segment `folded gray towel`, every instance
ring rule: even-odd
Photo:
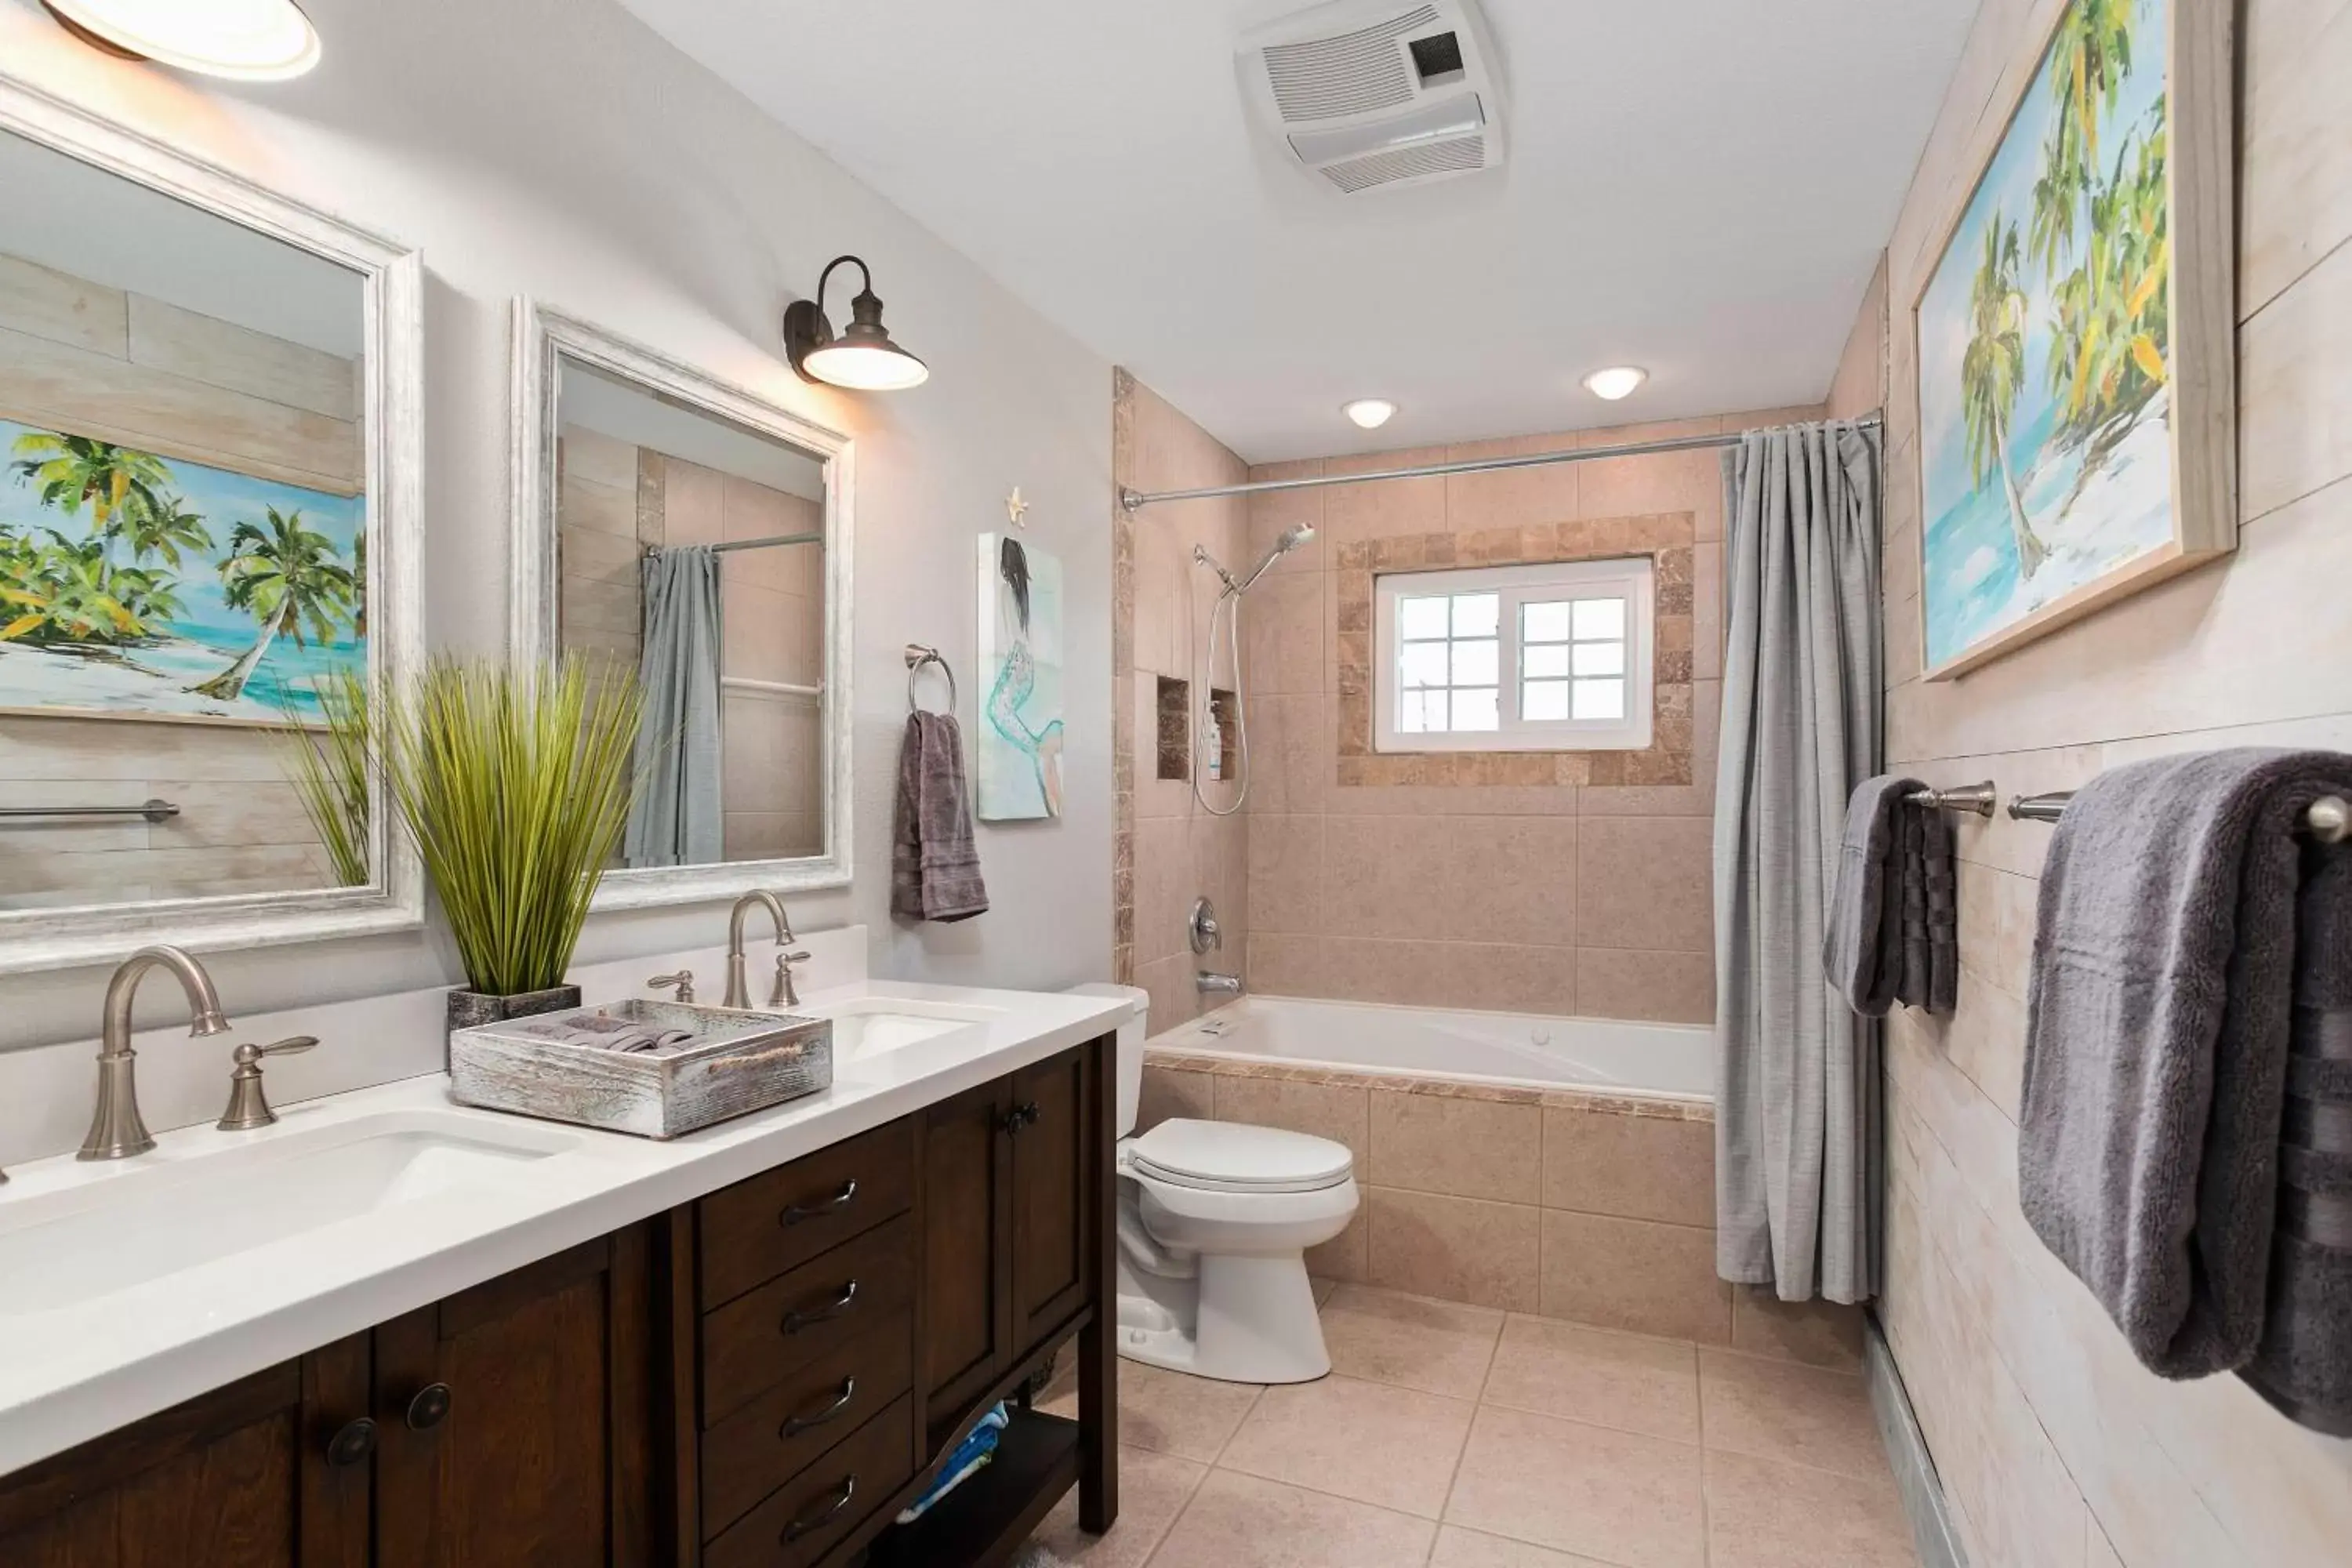
[[[2025,1056],[2019,1150],[2021,1209],[2045,1244],[2093,1290],[2142,1363],[2166,1377],[2191,1377],[2246,1365],[2261,1341],[2279,1172],[2279,1140],[2288,1061],[2302,814],[2316,795],[2352,789],[2352,756],[2243,748],[2162,758],[2110,771],[2074,795],[2055,830],[2041,881]]]
[[[2352,846],[2306,847],[2297,903],[2294,994],[2281,1156],[2280,1205],[2273,1244],[2264,1329],[2255,1357],[2240,1374],[2263,1396],[2301,1425],[2337,1436],[2352,1436]]]
[[[1906,915],[1906,984],[1897,1000],[1934,1015],[1948,1016],[1956,1009],[1958,969],[1955,832],[1950,816],[1941,808],[1906,805],[1904,809],[1920,822],[1918,859],[1906,868],[1906,879],[1916,868],[1921,890],[1921,954],[1916,972],[1910,958],[1912,940],[1909,910]]]
[[[902,745],[895,811],[891,905],[894,915],[911,920],[956,921],[986,912],[989,904],[973,839],[959,725],[951,715],[919,710],[909,714]]]
[[[548,1021],[523,1025],[519,1032],[576,1047],[640,1054],[666,1055],[691,1042],[697,1037],[693,1030],[638,1024],[602,1016],[568,1021]]]
[[[1917,779],[1879,774],[1858,785],[1849,799],[1821,956],[1829,982],[1860,1016],[1883,1017],[1898,1000],[1908,1005],[1926,1005],[1933,994],[1928,942],[1930,889],[1925,847],[1930,827],[1943,835],[1945,876],[1949,876],[1949,831],[1937,810],[1908,805],[1904,796],[1925,786]]]

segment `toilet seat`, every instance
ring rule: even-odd
[[[1290,1131],[1238,1123],[1176,1119],[1161,1122],[1127,1146],[1126,1160],[1134,1174],[1172,1186],[1223,1193],[1309,1193],[1334,1188],[1350,1181],[1352,1158],[1346,1146],[1332,1141]]]

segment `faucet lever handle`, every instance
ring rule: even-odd
[[[808,951],[803,950],[778,952],[775,963],[775,974],[768,1002],[770,1007],[800,1005],[792,968],[793,964],[809,961],[812,955]]]
[[[266,1045],[241,1043],[232,1052],[235,1066],[228,1105],[215,1128],[222,1131],[245,1131],[273,1124],[278,1118],[266,1097],[260,1063],[267,1057],[300,1053],[319,1045],[318,1037],[298,1035]]]
[[[646,984],[652,988],[667,988],[674,990],[674,999],[680,1004],[691,1004],[694,1000],[694,977],[691,969],[683,969],[674,973],[650,977]]]

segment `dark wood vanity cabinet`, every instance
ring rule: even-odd
[[[1074,1483],[1087,1528],[1107,1529],[1116,1515],[1110,1187],[1112,1042],[1108,1037],[224,1387],[0,1479],[0,1565],[10,1568],[628,1568],[661,1563],[723,1568],[942,1568],[1002,1562]],[[1084,1424],[1021,1410],[990,1468],[910,1528],[888,1523],[983,1408],[1021,1390],[1075,1332]]]

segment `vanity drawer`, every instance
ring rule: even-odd
[[[698,1201],[699,1304],[705,1312],[907,1210],[913,1201],[913,1120],[903,1119],[719,1191]]]
[[[814,1462],[910,1388],[912,1356],[912,1315],[903,1310],[839,1351],[810,1362],[708,1431],[703,1440],[700,1464],[702,1526],[707,1536],[724,1530],[780,1484]]]
[[[913,1291],[915,1229],[910,1216],[901,1216],[737,1299],[701,1318],[701,1424],[708,1429],[808,1363],[839,1351],[910,1308]]]
[[[703,1553],[703,1568],[800,1568],[815,1562],[885,1503],[914,1474],[911,1395],[903,1395],[708,1544]]]

